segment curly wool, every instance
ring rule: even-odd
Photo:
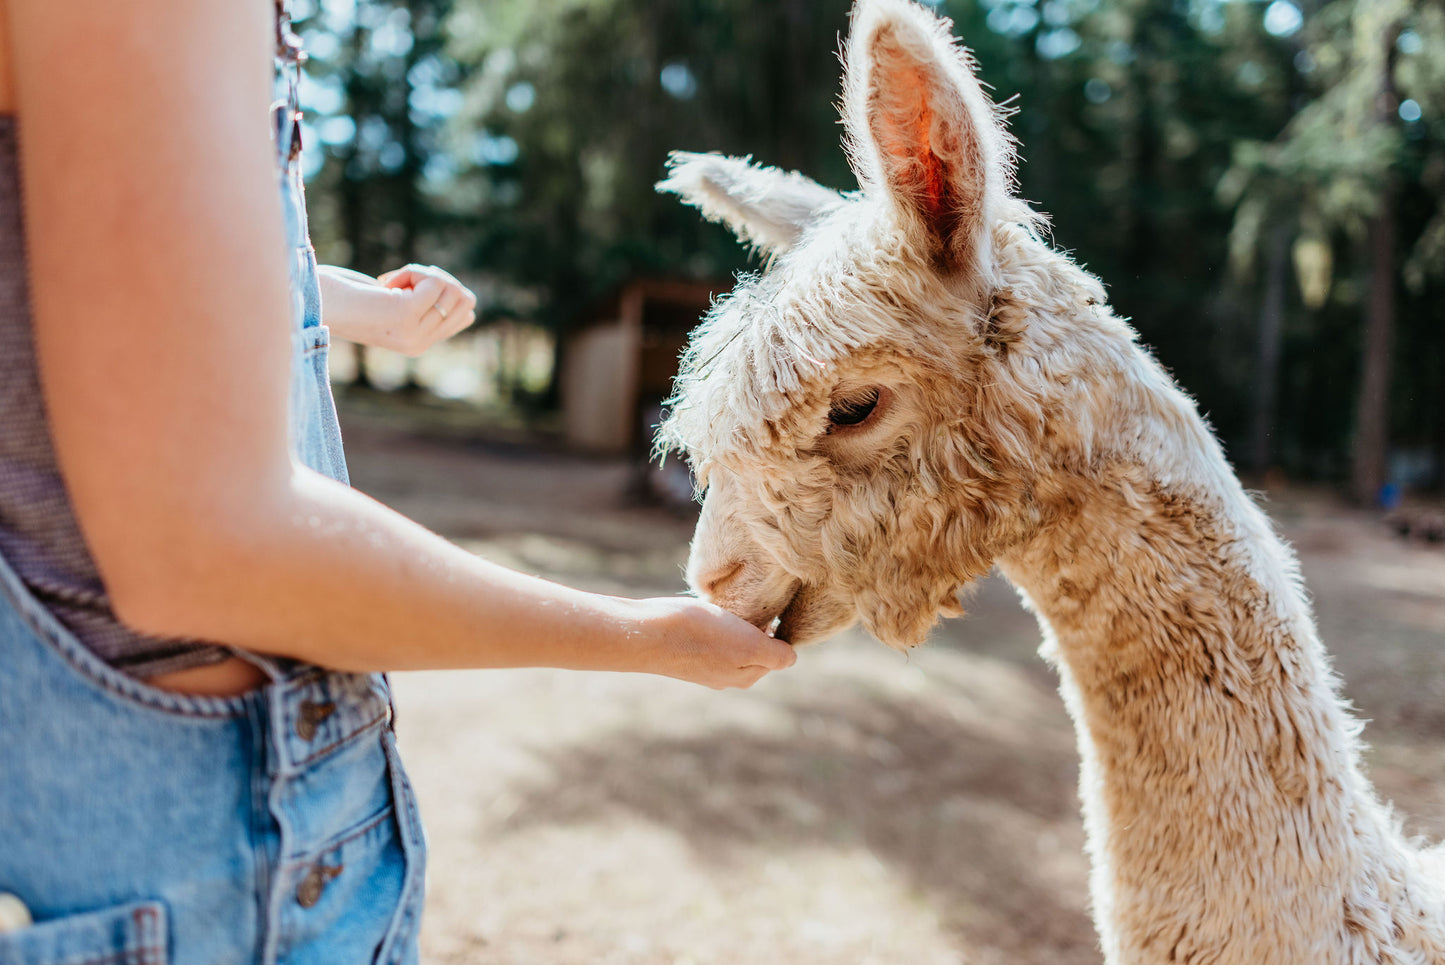
[[[843,196],[786,173],[707,155],[677,155],[664,186],[761,249],[769,264],[714,307],[687,350],[661,445],[687,450],[706,493],[688,571],[695,588],[727,608],[801,643],[823,638],[859,619],[878,639],[901,649],[921,642],[939,615],[957,613],[957,589],[998,565],[1038,616],[1078,737],[1095,918],[1108,963],[1190,962],[1223,965],[1418,965],[1445,962],[1445,850],[1412,846],[1360,770],[1360,727],[1340,698],[1289,548],[1242,489],[1198,410],[1109,309],[1100,283],[1039,239],[1041,219],[1011,195],[1012,143],[943,22],[907,0],[859,0],[846,52],[845,138],[862,191]],[[858,426],[832,420],[835,405],[862,397],[877,402]]]

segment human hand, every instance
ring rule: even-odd
[[[322,266],[319,273],[322,285],[323,320],[339,337],[363,344],[392,350],[416,357],[438,342],[457,334],[475,321],[476,296],[450,274],[433,266],[409,265],[374,278],[335,266]]]
[[[693,682],[715,689],[749,688],[770,671],[791,667],[797,658],[791,646],[764,633],[752,625],[715,605],[687,597],[664,597],[630,602],[637,608],[644,635],[652,641],[652,646],[644,648],[644,665],[636,669]]]

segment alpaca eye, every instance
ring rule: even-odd
[[[868,419],[877,407],[879,400],[879,389],[871,388],[853,398],[840,399],[834,402],[829,413],[830,426],[846,427],[859,425]]]

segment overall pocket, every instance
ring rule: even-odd
[[[167,916],[165,906],[153,900],[41,921],[20,930],[0,934],[0,965],[166,965],[169,961]]]
[[[405,875],[401,897],[386,936],[375,957],[375,965],[415,965],[418,959],[418,940],[419,926],[425,900],[425,884],[427,844],[414,792],[400,760],[393,735],[389,732],[382,735],[389,763],[390,778],[393,786],[395,824],[405,862]]]

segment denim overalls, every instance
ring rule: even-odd
[[[0,936],[0,965],[167,965],[414,963],[423,894],[425,848],[414,796],[396,755],[389,688],[384,676],[337,673],[290,661],[251,657],[272,679],[264,688],[236,698],[193,697],[158,691],[103,664],[38,603],[0,558],[0,892],[13,892],[28,906],[36,924]],[[294,144],[296,48],[286,58],[286,94],[276,113],[283,202],[292,260],[294,360],[291,399],[292,444],[298,459],[320,472],[347,479],[327,373],[327,329],[320,324],[320,302]]]

